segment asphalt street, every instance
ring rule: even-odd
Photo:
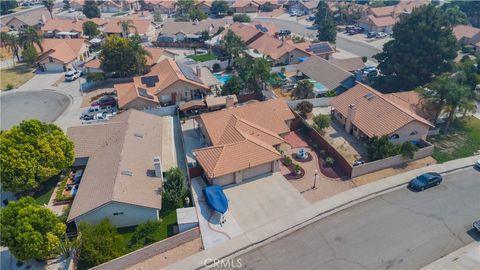
[[[474,241],[480,241],[480,234],[472,229],[472,222],[480,218],[480,171],[469,168],[445,175],[442,185],[417,193],[413,192],[405,187],[356,205],[313,223],[297,231],[233,259],[241,259],[242,268],[249,269],[418,269]]]
[[[347,51],[355,54],[361,56],[366,56],[372,61],[376,62],[376,60],[371,57],[381,51],[374,47],[364,43],[347,39],[337,35],[336,45],[339,49]],[[256,18],[255,21],[275,23],[280,29],[287,29],[295,33],[309,37],[313,38],[317,35],[317,31],[313,29],[309,29],[309,27],[305,25],[291,21],[273,18]]]
[[[17,91],[9,93],[5,93],[0,96],[1,113],[0,124],[2,130],[10,129],[14,125],[20,123],[22,120],[35,118],[36,119],[47,122],[53,122],[63,113],[70,103],[70,101],[68,97],[57,92],[46,90],[41,90],[37,91]]]

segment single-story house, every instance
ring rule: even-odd
[[[83,67],[87,73],[103,73],[103,71],[101,68],[101,63],[99,59],[98,58],[94,58],[84,64]]]
[[[249,0],[235,0],[230,7],[234,10],[235,13],[255,13],[259,11],[260,5],[260,4],[255,1]]]
[[[159,0],[145,0],[145,4],[146,3],[149,10],[160,13],[161,14],[172,14],[175,12],[176,2],[176,1],[167,0],[163,1]]]
[[[70,6],[70,8],[74,9],[76,11],[82,11],[83,9],[84,3],[85,5],[85,0],[73,0],[69,2]]]
[[[46,38],[50,38],[54,37],[59,38],[80,38],[83,34],[83,24],[87,20],[80,20],[76,19],[72,20],[66,19],[51,19],[46,22],[44,26],[42,26],[41,30],[43,34]]]
[[[171,129],[171,119],[135,110],[130,110],[111,118],[108,122],[71,127],[67,130],[67,134],[74,143],[75,151],[75,160],[74,165],[83,166],[84,170],[67,221],[74,222],[77,226],[82,222],[96,224],[107,218],[116,227],[134,226],[152,220],[159,220],[159,212],[162,208],[162,192],[163,172],[168,170],[167,161],[163,159],[162,152],[171,150],[162,148],[166,145],[159,143],[162,139],[162,129]]]
[[[41,70],[53,72],[63,72],[81,65],[89,56],[88,44],[85,39],[80,38],[76,39],[60,39],[57,38],[53,39],[43,39],[42,43],[43,53],[38,57],[37,64]]]
[[[316,56],[312,56],[296,66],[301,75],[305,76],[314,81],[314,91],[317,95],[325,93],[330,90],[335,90],[338,94],[352,87],[355,83],[355,78],[353,74],[320,57]]]
[[[166,59],[170,59],[175,60],[178,55],[178,54],[169,50],[164,48],[154,47],[145,47],[145,50],[150,53],[150,56],[146,56],[146,65],[150,66],[150,67],[161,62],[162,61]]]
[[[295,117],[284,101],[276,99],[256,103],[252,103],[239,107],[232,107],[227,104],[227,109],[202,114],[196,119],[204,141],[209,146],[194,151],[198,164],[203,168],[205,177],[210,184],[223,186],[241,182],[262,175],[279,171],[279,162],[281,155],[278,150],[279,146],[285,142],[282,137],[290,131],[290,124]]]
[[[199,1],[196,5],[196,8],[206,14],[210,14],[210,11],[212,4],[213,1],[207,0],[201,0],[203,1]]]
[[[1,18],[2,25],[6,26],[12,30],[18,31],[20,29],[26,26],[31,26],[35,27],[39,29],[49,18],[50,20],[50,15],[46,8],[40,8],[31,11],[22,13],[17,15],[13,17],[5,17]]]
[[[165,36],[169,37],[174,34],[175,38],[175,41],[183,41],[189,35],[200,35],[204,31],[208,31],[209,34],[212,35],[216,34],[221,27],[225,28],[228,24],[230,20],[220,20],[222,19],[212,20],[209,19],[198,22],[182,22],[168,21],[164,22],[160,29],[160,33],[157,41],[160,41],[160,37],[163,41]]]
[[[134,77],[132,83],[115,84],[114,88],[117,93],[119,107],[125,109],[135,108],[136,109],[142,109],[159,106],[163,104],[174,104],[180,101],[188,101],[194,99],[201,99],[211,90],[201,79],[201,74],[199,74],[189,66],[177,62],[170,59],[166,59],[161,62],[154,65],[149,73],[143,76]]]
[[[304,0],[300,1],[296,0],[289,0],[287,4],[288,6],[288,10],[290,13],[294,12],[298,13],[297,12],[307,15],[311,14],[315,12],[318,5],[318,2],[314,0]]]
[[[131,18],[119,19],[110,19],[104,28],[103,32],[108,35],[115,35],[122,36],[125,34],[122,29],[121,24],[122,21],[131,21],[133,28],[129,29],[129,34],[131,35],[136,33],[141,37],[142,41],[150,41],[154,40],[155,36],[155,27],[151,20],[143,19],[135,19]]]
[[[139,10],[140,6],[137,0],[107,0],[101,2],[98,7],[102,13],[115,13],[129,11]]]
[[[466,25],[458,25],[453,28],[453,32],[457,40],[463,45],[474,45],[479,42],[480,42],[480,28],[475,27]]]
[[[329,63],[330,62],[339,67],[345,70],[353,73],[354,71],[362,69],[366,66],[365,65],[361,57],[338,58],[337,58],[333,57],[329,59]]]
[[[332,54],[336,52],[336,48],[331,44],[329,42],[323,41],[312,43],[308,41],[304,41],[306,42],[292,44],[295,46],[313,55],[315,55],[323,58],[328,60]]]
[[[397,5],[381,7],[369,7],[362,15],[362,16],[358,22],[358,25],[363,28],[367,31],[377,31],[384,32],[390,34],[393,32],[393,26],[399,19],[400,15],[405,14],[411,13],[413,9],[425,5],[428,1],[409,0],[407,1],[400,1]]]
[[[422,139],[425,140],[429,129],[434,127],[430,122],[417,114],[412,110],[408,109],[396,102],[396,98],[388,97],[368,86],[358,83],[357,85],[333,99],[331,103],[332,109],[332,114],[335,120],[342,124],[347,132],[352,134],[357,138],[361,140],[365,140],[374,136],[380,136],[387,135],[392,143],[399,144],[408,141],[417,142]]]

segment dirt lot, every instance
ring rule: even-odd
[[[1,90],[6,90],[7,86],[7,85],[11,85],[13,88],[17,88],[35,76],[34,70],[35,69],[25,64],[19,64],[15,66],[15,67],[7,69],[2,69],[1,72]]]

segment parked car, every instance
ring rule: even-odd
[[[97,106],[91,106],[83,112],[80,118],[81,119],[87,118],[98,114],[99,113],[111,113],[116,111],[116,108],[111,106],[103,106],[105,107]]]
[[[291,31],[286,29],[281,29],[280,31],[279,29],[278,35],[281,36],[287,36],[291,34]]]
[[[347,33],[350,35],[353,35],[363,32],[364,29],[361,27],[356,26],[352,28],[351,27],[348,31],[347,29]]]
[[[107,106],[116,107],[117,105],[117,101],[114,96],[108,95],[104,96],[91,103],[91,106],[98,106],[103,107]]]
[[[76,11],[74,10],[76,9],[70,8],[68,9],[68,13],[72,13]]]
[[[375,38],[376,37],[378,33],[374,31],[370,32],[367,33],[367,38]]]
[[[76,70],[70,70],[65,73],[65,80],[68,81],[73,81],[80,77],[81,73],[80,71]]]
[[[478,220],[473,223],[473,228],[475,228],[479,233],[480,231],[480,220]]]
[[[116,112],[111,113],[107,113],[103,112],[105,113],[98,113],[95,115],[88,115],[81,119],[82,120],[82,124],[89,124],[94,123],[107,121],[110,117],[116,114]]]
[[[480,160],[476,160],[478,161],[475,163],[476,168],[480,169]]]
[[[308,16],[306,20],[309,21],[315,21],[316,17],[315,15],[311,15],[309,16]]]
[[[428,188],[438,185],[442,182],[442,176],[439,174],[435,172],[429,172],[418,176],[412,180],[411,180],[409,184],[409,188],[415,191],[422,191]]]
[[[376,67],[370,66],[368,66],[362,69],[363,73],[367,75],[369,77],[373,77],[378,75],[378,71]]]
[[[387,37],[389,35],[384,32],[378,32],[375,37],[376,38],[378,39]]]

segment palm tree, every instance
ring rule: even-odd
[[[222,42],[221,43],[229,55],[228,64],[230,68],[231,64],[232,59],[237,59],[241,51],[245,49],[245,45],[239,36],[237,36],[230,28],[227,33],[223,38]]]
[[[135,33],[137,33],[137,29],[134,24],[132,20],[122,20],[116,23],[121,27],[122,31],[122,35],[124,38],[128,37],[131,28],[135,30]]]
[[[28,47],[36,45],[43,53],[43,48],[42,44],[43,38],[42,36],[38,34],[37,30],[33,27],[32,26],[28,26],[26,27],[21,29],[19,33],[19,40],[20,46],[24,49],[28,48]]]
[[[14,54],[17,59],[17,63],[18,62],[20,61],[19,50],[20,45],[19,40],[19,38],[17,36],[10,34],[6,32],[0,32],[0,40],[3,45],[8,50]],[[15,60],[14,63],[15,65]]]
[[[451,79],[449,75],[444,75],[435,79],[432,83],[428,84],[425,88],[417,89],[423,102],[422,103],[426,109],[434,111],[435,113],[433,124],[435,125],[437,122],[439,117],[445,106],[447,94],[449,93],[450,89],[454,83],[452,79]]]
[[[454,83],[450,89],[446,97],[445,102],[445,111],[448,112],[448,115],[445,127],[445,132],[448,132],[450,125],[453,121],[455,114],[460,108],[464,107],[469,102],[470,92],[468,87],[460,84]]]
[[[53,9],[55,2],[54,0],[43,0],[43,4],[50,14],[50,15],[53,20]]]
[[[477,107],[476,102],[472,99],[468,99],[465,103],[460,106],[460,110],[463,112],[462,117],[463,119],[467,114],[468,113],[475,113],[477,109]]]

